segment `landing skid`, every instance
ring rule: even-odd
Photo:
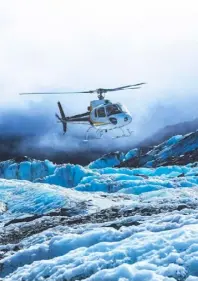
[[[114,139],[125,137],[130,137],[132,134],[134,132],[129,130],[131,129],[126,129],[127,133],[121,128],[119,129],[122,131],[122,135],[114,137],[111,138]]]
[[[90,140],[101,139],[104,133],[103,131],[105,130],[101,130],[99,129],[97,130],[92,126],[90,127],[89,127],[86,133],[85,137],[84,142],[88,142]],[[89,138],[89,134],[91,130],[92,129],[96,130],[96,136],[95,138],[91,139]]]
[[[103,135],[109,131],[113,129],[107,130],[109,129],[101,129],[103,130],[99,129],[97,130],[93,127],[89,127],[86,133],[86,135],[84,141],[84,142],[88,142],[89,140],[93,140],[102,139]],[[131,130],[129,129],[124,130],[123,128],[117,128],[121,130],[122,133],[123,134],[115,137],[112,137],[112,139],[115,139],[125,137],[130,137],[132,135],[133,131],[129,131]],[[92,139],[89,138],[89,134],[91,130],[91,129],[95,129],[96,131],[96,137]]]

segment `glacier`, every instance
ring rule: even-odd
[[[177,161],[191,151],[194,156],[197,149],[197,132],[184,136],[176,136],[159,145],[154,147],[144,155],[140,156],[137,148],[131,150],[125,154],[116,152],[106,155],[84,167],[70,164],[58,165],[47,160],[43,161],[28,159],[18,162],[14,159],[6,161],[0,163],[0,280],[32,281],[37,280],[76,281],[80,280],[95,281],[198,281],[198,161],[190,161],[184,165],[173,165],[168,155],[178,156]],[[139,156],[141,161],[145,160],[144,164],[126,167],[126,163],[135,163],[135,159]],[[165,165],[161,165],[163,161],[167,161]],[[161,164],[155,165],[156,161]]]

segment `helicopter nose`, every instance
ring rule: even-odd
[[[132,120],[132,119],[130,115],[126,115],[124,118],[124,122],[126,123],[130,123]]]

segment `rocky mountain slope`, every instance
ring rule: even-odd
[[[182,136],[182,135],[175,136],[160,144],[151,148],[147,153],[142,153],[141,149],[138,149],[137,153],[131,157],[125,160],[125,158],[117,167],[138,167],[142,166],[149,167],[155,167],[167,165],[175,165],[173,164],[183,165],[197,161],[198,161],[198,131]]]
[[[176,135],[184,135],[189,133],[194,132],[198,129],[198,118],[195,118],[194,120],[178,123],[173,125],[169,125],[160,129],[154,134],[140,142],[139,145],[141,147],[145,147],[157,145]]]

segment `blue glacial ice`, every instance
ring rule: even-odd
[[[140,223],[136,226],[123,226],[119,230],[101,223],[80,225],[74,229],[62,226],[46,230],[41,233],[23,239],[20,243],[21,250],[12,253],[1,260],[1,271],[0,276],[5,280],[88,280],[143,281],[164,280],[162,281],[196,280],[198,273],[197,269],[198,251],[198,211],[193,209],[185,209],[181,211],[176,210],[171,213],[157,214],[143,218],[137,215],[132,218]],[[113,168],[91,169],[68,164],[63,166],[57,167],[46,176],[34,183],[22,180],[0,180],[0,202],[4,202],[7,206],[7,210],[1,216],[2,223],[14,218],[22,217],[28,214],[36,214],[41,215],[58,208],[75,206],[78,202],[92,200],[93,206],[86,213],[117,205],[123,210],[132,207],[139,207],[147,205],[156,206],[162,202],[186,204],[191,203],[196,204],[198,197],[198,181],[196,165],[176,166],[154,168],[120,169]],[[130,194],[128,200],[121,199],[125,193]],[[105,193],[109,196],[103,201],[102,197]],[[121,197],[112,197],[119,193]],[[25,164],[25,171],[29,165]],[[121,222],[122,218],[115,220]],[[16,227],[21,227],[19,222]]]
[[[27,161],[19,164],[9,160],[0,164],[0,242],[11,237],[11,243],[0,243],[0,279],[7,281],[75,281],[194,281],[198,281],[198,162],[182,166],[164,166],[152,168],[152,157],[166,158],[172,153],[177,155],[198,147],[198,143],[192,141],[193,137],[190,135],[173,137],[148,153],[145,159],[150,161],[150,168],[146,160],[144,167],[134,169],[113,167],[121,161],[136,157],[138,151],[134,149],[125,154],[112,154],[110,158],[106,156],[92,163],[87,167],[69,164],[61,165],[56,165],[48,161]],[[52,224],[55,220],[59,222],[69,217],[50,217],[49,213],[61,208],[78,209],[78,213],[71,214],[70,220],[79,223],[71,224]],[[46,219],[50,223],[48,228],[29,234],[30,230],[45,222]],[[25,235],[17,239],[12,236],[12,231],[16,235],[21,233],[23,228]],[[28,222],[20,220],[29,216],[34,216],[33,220]],[[186,140],[190,147],[186,148]]]

